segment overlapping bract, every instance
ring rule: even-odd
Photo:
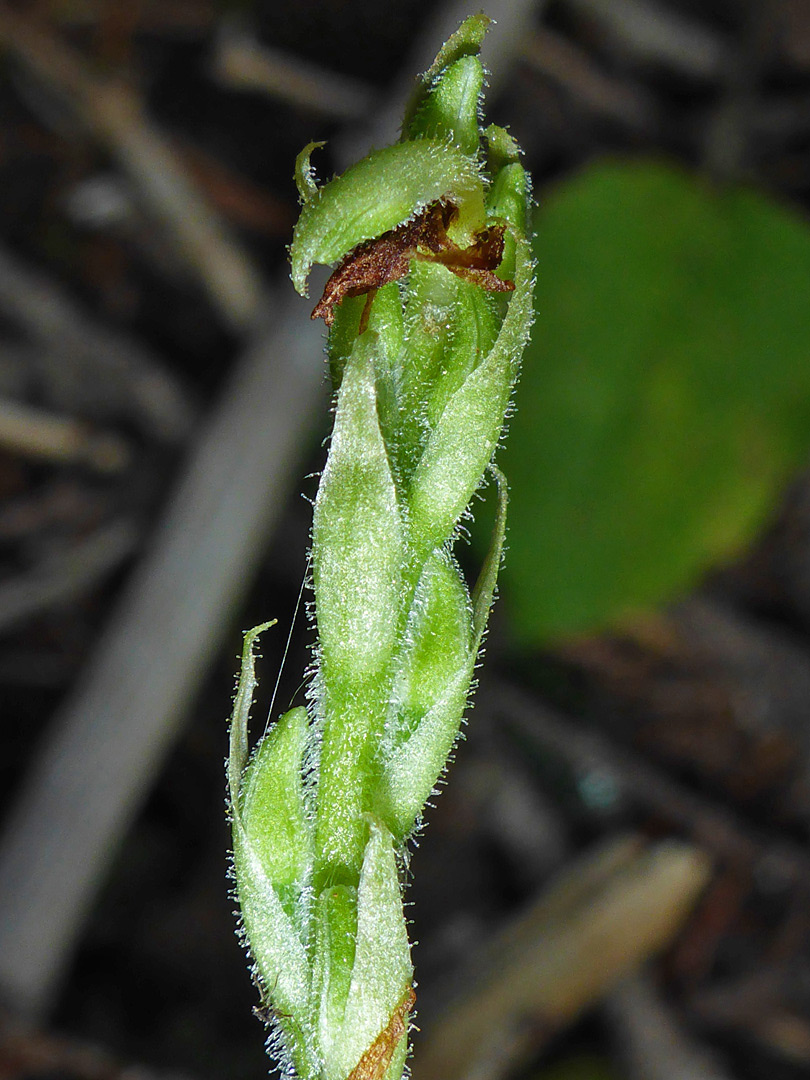
[[[407,277],[338,304],[330,334],[329,357],[337,398],[333,437],[314,508],[312,560],[318,644],[309,708],[295,708],[277,721],[248,760],[248,715],[255,685],[253,654],[258,628],[247,635],[232,724],[229,769],[236,883],[244,929],[264,999],[273,1008],[288,1061],[304,1080],[398,1080],[405,1064],[412,972],[397,863],[457,738],[495,587],[505,528],[506,483],[493,467],[500,504],[490,552],[471,595],[451,552],[454,534],[499,441],[532,316],[532,262],[526,235],[528,181],[513,141],[503,129],[478,126],[483,70],[477,54],[488,20],[475,15],[447,42],[409,104],[402,141],[367,158],[318,190],[309,165],[310,146],[301,154],[296,170],[304,205],[291,250],[294,284],[302,292],[313,262],[335,263],[439,201],[454,208],[450,229],[454,252],[472,244],[487,224],[506,226],[506,242],[497,274],[514,282],[513,292],[487,292],[474,280],[415,254]]]

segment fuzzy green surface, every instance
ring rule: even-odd
[[[506,485],[492,463],[532,319],[533,264],[525,230],[529,185],[513,139],[501,128],[479,129],[483,69],[477,53],[489,19],[474,15],[452,36],[417,87],[400,144],[377,151],[319,189],[310,165],[313,143],[298,156],[296,179],[304,204],[291,249],[293,282],[301,292],[313,262],[331,263],[400,224],[437,199],[450,199],[460,211],[450,228],[452,242],[464,248],[487,221],[507,227],[505,257],[495,272],[515,280],[514,292],[489,293],[440,264],[413,258],[405,278],[337,304],[327,352],[336,396],[334,428],[315,503],[312,536],[315,645],[307,708],[294,708],[269,729],[249,762],[247,723],[255,685],[253,649],[258,630],[247,635],[232,724],[229,769],[235,872],[244,928],[264,998],[275,1007],[284,1057],[303,1080],[357,1080],[363,1062],[363,1080],[400,1080],[408,1051],[408,1014],[413,976],[400,877],[403,853],[456,743],[495,589],[505,536]],[[489,472],[498,484],[498,509],[490,547],[471,595],[452,550],[460,520]]]

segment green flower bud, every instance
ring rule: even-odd
[[[459,729],[494,593],[503,547],[506,519],[506,488],[502,474],[493,469],[498,485],[498,511],[490,549],[475,589],[470,610],[466,589],[456,567],[434,558],[428,564],[415,594],[413,622],[405,652],[403,670],[397,683],[400,714],[386,745],[383,774],[378,790],[379,811],[394,835],[404,841],[416,825],[425,804],[445,768]],[[422,683],[430,687],[430,693],[422,693]]]
[[[286,889],[292,878],[304,876],[310,846],[299,800],[300,774],[287,786],[300,745],[301,710],[295,710],[280,721],[282,735],[271,737],[269,751],[262,745],[247,770],[249,714],[256,685],[254,653],[255,641],[272,623],[257,627],[246,634],[240,674],[231,725],[228,783],[234,847],[233,863],[244,934],[254,960],[263,996],[284,1018],[282,1023],[290,1053],[302,1077],[313,1075],[314,1059],[311,1053],[313,1041],[309,1007],[310,970],[302,931],[303,913]],[[283,803],[294,808],[295,825],[291,831],[292,843],[290,853],[281,852],[282,833],[278,807],[264,799],[273,784],[274,757],[281,759],[282,777],[277,786]]]
[[[516,262],[515,289],[495,343],[489,353],[451,398],[427,443],[414,474],[409,496],[410,520],[413,543],[426,554],[449,537],[477,487],[497,445],[533,317],[532,297],[533,264],[527,239],[519,235],[516,239]]]
[[[313,564],[320,645],[324,666],[339,672],[348,682],[361,682],[378,674],[389,661],[397,627],[400,597],[400,574],[404,552],[403,525],[386,449],[378,421],[376,385],[372,354],[378,342],[372,334],[365,334],[359,341],[349,360],[340,389],[331,448],[316,499],[313,526]]]
[[[404,527],[377,413],[375,376],[371,355],[378,340],[370,332],[362,336],[348,361],[340,389],[331,449],[316,500],[313,528],[313,567],[320,654],[319,688],[323,718],[317,833],[321,862],[352,874],[358,873],[363,852],[364,814],[369,809],[367,790],[372,758],[376,750],[375,735],[384,721],[390,690],[389,668],[400,618],[402,572],[405,559]]]
[[[478,113],[484,78],[483,66],[476,55],[466,55],[457,60],[444,70],[441,78],[424,99],[409,127],[408,138],[412,139],[425,137],[451,142],[469,156],[473,158],[478,154],[480,141]]]
[[[477,57],[487,31],[492,20],[482,12],[467,18],[443,45],[430,68],[417,81],[417,86],[406,108],[403,123],[403,138],[408,137],[411,122],[425,97],[450,65],[462,57],[471,55]]]
[[[326,1080],[344,1080],[382,1033],[408,993],[413,975],[392,837],[381,824],[370,818],[367,822],[368,837],[356,897],[356,915],[350,912],[352,893],[348,890],[331,890],[331,900],[323,908],[320,963],[319,1036],[323,1056],[322,1077]],[[354,929],[354,939],[345,939]],[[408,1043],[403,1035],[397,1042]]]
[[[301,706],[290,711],[281,718],[261,743],[247,769],[240,790],[240,804],[242,823],[247,835],[252,838],[253,851],[267,877],[282,897],[296,886],[300,890],[312,861],[312,837],[304,797],[302,773],[309,724],[306,709]]]

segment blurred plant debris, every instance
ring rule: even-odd
[[[499,22],[487,44],[496,122],[512,128],[536,180],[539,311],[504,468],[511,480],[511,546],[488,643],[489,662],[448,789],[436,802],[412,865],[419,1004],[413,1071],[447,1080],[799,1080],[810,1073],[810,163],[810,0],[496,0],[485,8]],[[278,708],[299,702],[310,637],[296,605],[307,568],[308,521],[299,493],[312,498],[326,424],[319,331],[289,286],[286,250],[297,211],[292,162],[304,144],[324,140],[314,163],[322,178],[346,167],[348,148],[389,142],[409,76],[472,7],[451,1],[287,0],[0,0],[0,798],[10,824],[0,839],[0,1080],[250,1077],[266,1071],[225,888],[222,757],[240,629],[276,615],[282,631],[263,640],[265,683],[280,673]],[[488,535],[486,498],[470,533]]]

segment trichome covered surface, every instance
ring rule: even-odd
[[[418,84],[408,108],[400,142],[371,154],[320,188],[312,175],[309,145],[297,159],[296,176],[303,205],[291,248],[292,280],[302,294],[313,263],[338,264],[314,313],[329,325],[328,355],[336,397],[334,431],[315,502],[312,542],[316,661],[307,703],[279,718],[250,754],[247,728],[254,687],[254,646],[262,626],[247,633],[232,722],[228,771],[236,885],[244,934],[264,1003],[274,1022],[273,1048],[301,1080],[398,1080],[406,1063],[409,1019],[415,998],[400,875],[404,852],[457,739],[495,588],[505,529],[506,483],[492,464],[531,324],[533,267],[527,236],[529,185],[515,142],[504,129],[480,124],[484,71],[477,55],[489,20],[480,14],[465,21]],[[471,592],[451,551],[460,520],[489,471],[498,486],[498,509],[491,547]]]

